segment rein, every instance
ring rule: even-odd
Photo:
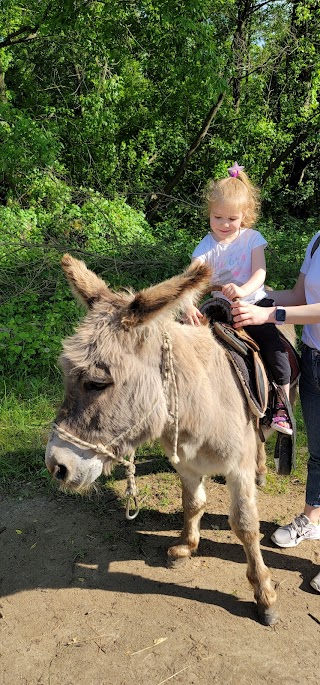
[[[77,446],[84,447],[93,451],[97,454],[102,454],[108,457],[114,461],[125,466],[127,480],[126,499],[126,516],[127,520],[133,520],[137,517],[140,510],[140,505],[138,499],[138,492],[135,479],[136,468],[134,463],[135,453],[133,452],[126,458],[121,455],[117,456],[109,449],[125,438],[133,435],[153,413],[160,401],[159,397],[149,412],[136,424],[115,438],[106,446],[101,443],[93,444],[83,440],[67,431],[54,422],[51,429],[60,437]],[[173,364],[172,343],[170,335],[164,331],[162,348],[163,352],[162,368],[161,373],[164,392],[169,416],[174,425],[173,453],[169,461],[174,465],[180,462],[177,452],[178,438],[178,412],[179,408],[178,401],[178,392],[176,380],[176,376]],[[173,412],[170,408],[170,384],[173,389]],[[132,515],[130,512],[130,504],[132,498],[135,506]]]

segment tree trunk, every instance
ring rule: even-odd
[[[0,102],[3,103],[7,102],[6,90],[5,85],[5,73],[0,67]]]

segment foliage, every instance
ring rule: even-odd
[[[143,283],[146,262],[152,258],[154,265],[157,252],[162,254],[162,249],[142,214],[131,208],[120,198],[113,201],[105,199],[92,191],[82,191],[81,203],[65,202],[62,207],[53,193],[49,182],[49,199],[44,194],[44,186],[40,187],[38,206],[22,209],[17,202],[6,207],[0,207],[0,217],[2,233],[0,285],[1,297],[0,348],[3,353],[0,358],[0,372],[9,373],[19,368],[21,373],[55,373],[55,364],[61,345],[61,338],[68,333],[80,314],[80,310],[66,284],[60,268],[60,256],[62,252],[69,251],[81,258],[85,257],[87,263],[100,272],[113,287]],[[29,192],[35,201],[35,184]],[[57,193],[62,191],[58,182]],[[49,204],[49,212],[43,205]],[[136,268],[139,259],[140,271]],[[8,281],[12,284],[8,292]]]
[[[25,204],[25,194],[30,183],[40,170],[52,166],[59,155],[61,147],[58,138],[54,134],[53,125],[44,127],[27,114],[5,104],[0,105],[0,117],[1,121],[0,134],[0,173],[11,191],[8,195],[8,200],[13,191],[14,197],[19,197]]]
[[[124,192],[131,203],[141,208],[147,206],[151,195],[166,191],[184,157],[198,138],[209,111],[223,94],[223,102],[189,161],[178,188],[180,200],[196,197],[207,178],[236,157],[243,161],[256,181],[263,181],[267,203],[279,190],[288,189],[286,204],[310,200],[319,187],[316,172],[319,112],[319,10],[313,0],[282,3],[235,0],[202,0],[198,2],[175,0],[115,2],[53,2],[41,8],[33,1],[25,8],[12,0],[7,0],[0,11],[3,37],[3,120],[5,147],[16,141],[14,157],[20,154],[22,167],[29,158],[30,167],[23,175],[59,161],[77,186],[92,187],[109,197]],[[8,170],[3,169],[4,189],[19,195],[21,179],[15,177],[8,157]],[[170,198],[163,197],[160,219],[170,203]],[[38,28],[30,35],[21,29],[25,25]],[[26,139],[25,145],[20,141],[23,131]],[[34,148],[28,144],[34,138]]]
[[[89,2],[77,0],[20,3],[4,0],[0,8],[0,282],[1,298],[0,341],[0,372],[54,373],[61,338],[70,331],[80,312],[65,284],[58,262],[65,249],[84,259],[115,287],[143,287],[182,270],[189,261],[194,246],[208,228],[201,210],[201,192],[209,176],[220,176],[235,159],[244,164],[253,180],[262,185],[263,211],[259,227],[268,239],[268,281],[273,287],[293,285],[307,241],[318,227],[319,174],[317,168],[319,140],[319,44],[320,10],[313,0],[291,0],[287,3],[234,0],[144,0]]]
[[[177,273],[188,264],[194,247],[208,229],[202,210],[202,190],[208,178],[225,175],[228,166],[236,160],[245,166],[252,180],[262,186],[263,212],[258,226],[268,241],[267,259],[268,283],[273,287],[292,287],[302,261],[307,242],[319,228],[319,199],[320,5],[313,0],[266,1],[252,0],[111,0],[72,0],[19,3],[15,0],[2,0],[0,7],[0,419],[1,438],[0,467],[2,486],[14,483],[23,497],[31,479],[39,486],[51,487],[43,464],[43,447],[56,404],[61,400],[62,385],[56,362],[63,338],[71,332],[82,311],[71,294],[60,268],[60,257],[65,250],[82,259],[116,289],[126,286],[138,289]],[[306,445],[298,407],[299,453],[297,476],[302,483],[305,477]],[[287,487],[288,479],[273,478],[272,445],[269,451],[268,487],[274,490]],[[143,447],[139,456],[147,458],[149,447]]]

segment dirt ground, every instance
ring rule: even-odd
[[[319,678],[320,598],[308,585],[320,564],[320,543],[305,542],[292,550],[279,550],[269,541],[277,519],[286,522],[301,509],[304,492],[302,485],[292,486],[290,494],[272,495],[260,491],[258,495],[263,556],[278,587],[280,620],[276,627],[264,627],[258,622],[252,593],[245,575],[246,566],[243,549],[229,529],[227,519],[229,498],[226,485],[208,481],[208,507],[202,521],[202,538],[198,555],[178,569],[166,568],[166,548],[179,533],[182,519],[178,484],[173,474],[166,474],[169,484],[166,501],[158,497],[160,475],[143,463],[137,468],[139,485],[148,483],[149,498],[135,522],[126,522],[122,501],[111,488],[86,499],[58,493],[49,495],[24,492],[19,498],[4,497],[0,505],[0,684],[5,685],[159,685],[231,684],[243,685],[316,684]],[[116,484],[120,494],[125,484],[120,478]]]

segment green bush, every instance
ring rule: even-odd
[[[41,184],[36,174],[28,190],[29,208],[22,208],[17,201],[11,201],[7,207],[0,207],[0,220],[2,228],[2,243],[0,247],[0,288],[1,304],[0,327],[0,372],[7,374],[46,374],[55,373],[57,359],[61,346],[61,339],[71,332],[81,313],[66,282],[60,266],[61,255],[66,251],[86,261],[87,265],[96,271],[114,288],[129,286],[136,289],[158,281],[177,272],[189,260],[183,249],[183,235],[171,245],[165,230],[153,231],[141,212],[133,209],[121,198],[109,200],[91,190],[81,189],[75,195],[67,185],[50,172],[46,174]]]
[[[183,270],[190,261],[193,249],[209,228],[200,207],[187,205],[151,227],[142,213],[129,206],[121,196],[111,200],[90,189],[80,188],[76,192],[52,170],[41,175],[35,173],[26,193],[27,207],[22,207],[18,201],[11,200],[6,206],[0,206],[0,223],[3,231],[0,249],[0,373],[19,374],[56,374],[56,362],[61,346],[61,340],[71,332],[81,313],[66,282],[60,266],[61,255],[66,251],[86,262],[88,266],[98,273],[114,288],[130,287],[136,290],[165,279]],[[309,218],[303,222],[290,216],[281,216],[281,222],[263,216],[257,226],[267,239],[267,283],[275,288],[292,287],[299,272],[307,243],[317,228],[315,221]]]

